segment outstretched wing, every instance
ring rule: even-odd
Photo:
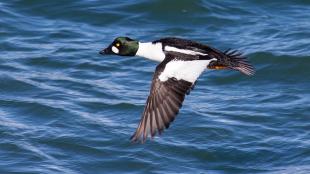
[[[164,82],[160,81],[156,73],[153,79],[152,86],[149,97],[148,97],[144,111],[141,120],[135,133],[131,138],[132,141],[138,141],[141,139],[143,143],[147,138],[149,134],[153,138],[157,133],[161,134],[165,128],[167,129],[172,121],[174,120],[180,109],[184,100],[186,94],[188,94],[193,84],[190,82],[183,80],[178,80],[174,78],[170,78]]]
[[[174,120],[180,109],[184,100],[186,94],[189,94],[190,90],[193,88],[196,81],[201,74],[212,60],[201,60],[197,59],[197,55],[187,55],[174,52],[169,52],[171,53],[166,53],[166,58],[157,67],[153,78],[149,97],[148,97],[144,111],[141,119],[137,129],[133,136],[131,138],[132,141],[137,141],[142,140],[143,143],[147,138],[149,134],[153,138],[157,133],[161,134],[163,130],[168,128],[171,122]],[[187,60],[181,59],[187,56]]]

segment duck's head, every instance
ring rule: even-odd
[[[118,55],[123,56],[135,56],[137,51],[138,51],[139,46],[139,42],[128,37],[117,37],[108,47],[99,52],[99,53],[103,55],[110,54]]]

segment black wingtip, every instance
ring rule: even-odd
[[[136,144],[143,144],[148,140],[146,139],[154,140],[154,139],[157,135],[159,136],[163,133],[164,129],[164,128],[160,129],[159,129],[154,132],[155,133],[144,135],[145,134],[140,134],[139,136],[139,131],[136,131],[130,138],[131,143]],[[169,122],[168,125],[166,128],[170,127],[169,126]]]
[[[136,144],[144,144],[146,141],[147,137],[145,137],[142,135],[141,134],[139,138],[139,134],[138,136],[136,131],[130,138],[131,143]]]
[[[138,141],[139,138],[137,134],[137,130],[130,138],[130,141],[134,143]]]

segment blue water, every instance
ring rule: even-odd
[[[200,173],[223,174],[240,173],[303,174],[310,173],[310,2],[305,0],[285,1],[215,1],[163,1],[134,0],[126,1],[107,1],[85,0],[73,1],[14,0],[0,1],[0,173],[64,173],[68,174],[85,173]],[[229,48],[237,49],[245,53],[257,70],[255,76],[249,77],[234,71],[209,71],[199,78],[196,88],[186,99],[180,113],[169,129],[161,136],[142,144],[132,144],[129,140],[137,125],[146,100],[156,63],[137,57],[100,56],[97,52],[108,45],[116,36],[127,36],[143,41],[150,41],[169,36],[181,37],[205,43],[222,50]]]

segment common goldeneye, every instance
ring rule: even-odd
[[[197,79],[205,69],[230,69],[237,70],[247,75],[253,75],[255,71],[253,67],[240,52],[232,50],[228,50],[223,52],[204,44],[189,40],[171,37],[159,39],[152,42],[140,42],[127,37],[118,37],[106,48],[99,52],[104,55],[111,54],[122,56],[140,56],[155,61],[160,62],[156,68],[152,81],[150,93],[147,99],[141,120],[134,134],[132,135],[131,140],[135,142],[140,140],[144,142],[148,136],[154,137],[156,133],[161,134],[165,128],[167,129],[178,113],[186,94],[188,94],[193,88]]]

